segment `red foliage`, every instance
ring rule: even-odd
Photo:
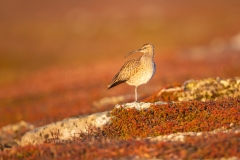
[[[113,110],[112,115],[111,123],[105,126],[104,130],[108,136],[113,137],[117,137],[125,139],[133,138],[138,137],[145,137],[154,136],[179,132],[194,132],[209,131],[220,128],[230,128],[230,124],[233,126],[240,126],[240,118],[239,114],[240,106],[240,97],[238,98],[232,98],[215,101],[202,102],[196,101],[176,103],[171,103],[169,104],[152,106],[147,110],[125,109],[121,108]]]
[[[31,75],[27,76],[21,80],[1,86],[0,87],[0,110],[1,116],[0,127],[7,124],[16,123],[22,120],[40,125],[48,124],[48,123],[72,116],[113,109],[113,106],[109,106],[93,107],[93,102],[102,98],[110,96],[123,95],[134,95],[134,87],[123,84],[108,91],[106,87],[114,75],[120,68],[124,61],[111,62],[107,59],[99,63],[93,63],[76,67],[62,67],[50,68],[38,71]],[[156,73],[152,80],[147,84],[139,87],[139,96],[141,102],[141,97],[145,98],[166,85],[171,84],[178,84],[192,78],[198,79],[213,76],[230,77],[238,75],[240,66],[238,62],[239,56],[240,54],[232,54],[235,56],[223,56],[219,58],[208,60],[208,59],[201,61],[193,61],[189,60],[186,64],[184,58],[179,59],[179,55],[175,54],[171,55],[158,55],[156,52],[155,62],[156,60],[157,68]],[[168,102],[175,99],[170,95],[166,95],[161,99]],[[188,69],[197,65],[192,71]],[[154,101],[154,98],[151,98],[146,101]],[[177,67],[177,72],[171,72],[176,70]],[[112,69],[108,69],[110,65]]]
[[[221,132],[216,134],[205,134],[201,136],[192,136],[186,138],[185,142],[175,141],[161,142],[145,140],[111,140],[103,138],[91,140],[92,141],[79,141],[71,143],[49,144],[42,144],[37,146],[33,146],[17,147],[0,153],[0,158],[5,159],[54,159],[86,159],[119,158],[131,159],[140,158],[149,158],[172,159],[191,159],[214,158],[219,158],[223,157],[227,158],[232,157],[240,157],[239,148],[240,133],[236,133],[232,132],[226,133]]]

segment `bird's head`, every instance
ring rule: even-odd
[[[130,55],[134,53],[139,52],[145,53],[153,55],[154,53],[154,46],[152,44],[148,43],[146,44],[145,44],[140,48],[136,50],[129,52],[126,56],[125,54],[125,58]]]

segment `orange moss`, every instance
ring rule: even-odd
[[[216,101],[200,102],[196,101],[177,103],[171,103],[164,105],[160,105],[152,106],[147,110],[125,109],[121,108],[112,110],[112,122],[104,127],[104,132],[110,137],[127,139],[131,138],[140,137],[145,137],[154,136],[173,133],[180,132],[192,132],[209,131],[220,128],[230,128],[230,123],[232,127],[233,126],[240,126],[240,118],[239,114],[240,106],[240,98],[230,98]]]

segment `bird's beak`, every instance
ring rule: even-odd
[[[125,58],[132,54],[137,52],[141,52],[142,48],[135,50],[130,52],[125,55]]]

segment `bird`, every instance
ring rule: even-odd
[[[154,61],[154,47],[151,43],[146,43],[140,48],[136,50],[130,52],[125,55],[125,58],[134,53],[140,52],[144,54],[138,58],[132,59],[128,61],[122,66],[120,70],[113,78],[111,82],[107,87],[110,89],[122,83],[126,82],[128,85],[135,86],[135,101],[136,103],[138,99],[137,92],[138,86],[145,84],[153,77],[156,71],[156,65]]]

